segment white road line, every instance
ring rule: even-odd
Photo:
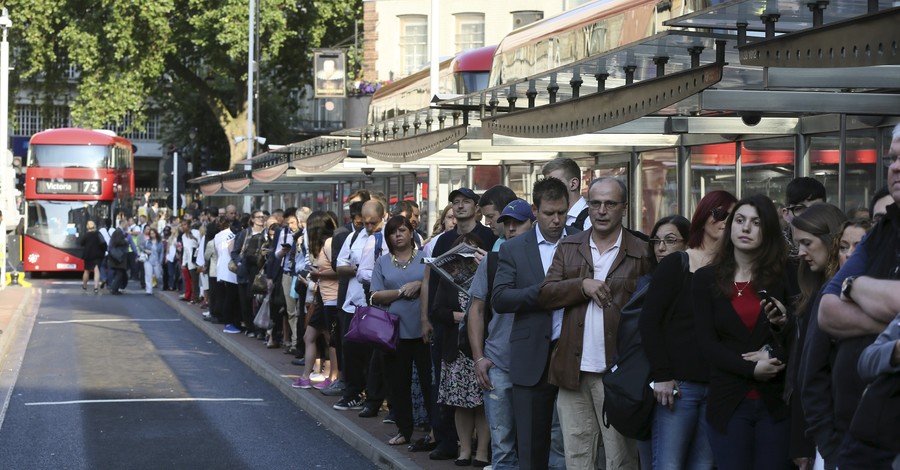
[[[236,402],[240,401],[245,402],[261,402],[265,400],[258,398],[191,398],[158,398],[136,399],[116,399],[94,400],[80,400],[53,402],[39,402],[25,403],[25,406],[41,406],[64,405],[93,404],[108,403],[132,403],[155,402]]]
[[[180,322],[182,319],[86,319],[82,320],[49,321],[41,321],[37,323],[42,325],[46,324],[54,324],[77,323],[91,323],[114,322]]]

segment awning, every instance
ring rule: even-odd
[[[216,194],[223,186],[221,182],[218,181],[206,184],[200,186],[200,190],[203,195],[207,196],[211,196]]]
[[[274,165],[252,170],[252,176],[254,181],[268,183],[276,180],[285,173],[289,166],[288,162]]]
[[[222,186],[228,191],[232,193],[240,193],[250,185],[252,178],[247,177],[243,178],[235,179],[224,181],[222,182]]]

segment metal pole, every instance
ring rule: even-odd
[[[173,215],[177,217],[179,215],[178,213],[179,201],[180,195],[178,191],[178,170],[179,166],[178,157],[178,153],[176,150],[173,154],[173,184],[172,191],[173,211]]]
[[[430,56],[430,95],[429,100],[439,93],[439,45],[440,41],[439,34],[440,8],[440,0],[431,0],[431,9],[430,22],[431,26],[430,37],[430,47],[431,51]]]
[[[2,166],[0,166],[0,195],[2,195],[2,207],[7,210],[6,218],[12,218],[14,223],[18,221],[13,213],[7,209],[13,205],[8,203],[12,197],[12,189],[10,185],[12,178],[12,160],[9,155],[8,142],[8,99],[9,45],[7,39],[8,30],[12,25],[6,8],[3,8],[0,17],[0,28],[2,28],[2,41],[0,41],[0,155],[2,155]],[[6,265],[8,261],[7,252],[7,235],[6,230],[7,222],[3,221],[0,225],[2,229],[2,237],[0,237],[0,273],[0,289],[5,288],[6,280]]]
[[[253,126],[254,120],[254,63],[255,59],[254,55],[255,7],[255,0],[249,0],[248,57],[247,101],[247,150],[246,157],[248,160],[252,158],[253,154],[254,131]]]

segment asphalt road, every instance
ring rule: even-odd
[[[0,404],[0,467],[7,469],[105,469],[109,468],[146,469],[363,469],[375,466],[303,412],[250,369],[156,298],[132,290],[125,295],[82,293],[79,281],[37,280],[42,292],[37,296],[30,340],[3,359]]]

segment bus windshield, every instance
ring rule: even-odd
[[[105,201],[27,201],[27,220],[26,235],[59,249],[68,250],[79,248],[78,238],[86,232],[86,224],[88,220],[94,220],[98,228],[104,225],[100,222],[106,218],[111,218],[111,202]]]
[[[31,146],[29,150],[28,166],[44,168],[107,168],[110,154],[111,147],[94,145],[54,145],[40,144]]]

